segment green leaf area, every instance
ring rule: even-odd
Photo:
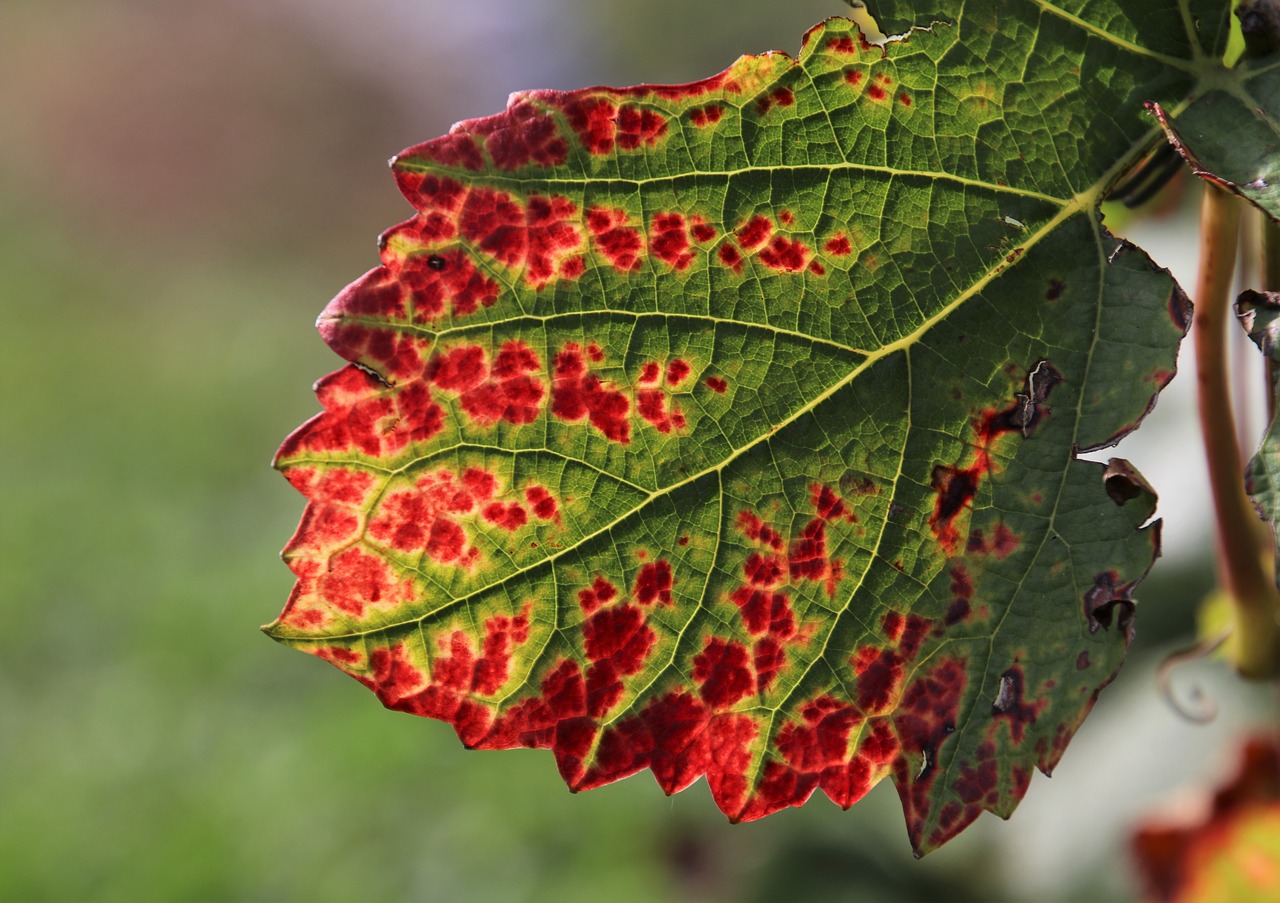
[[[754,819],[822,792],[847,808],[885,776],[895,781],[916,851],[934,849],[986,810],[1007,817],[1027,789],[1033,766],[1048,772],[1123,658],[1132,633],[1133,591],[1159,549],[1153,494],[1122,460],[1108,467],[1076,458],[1133,430],[1172,373],[1189,306],[1169,275],[1102,227],[1097,205],[1108,186],[1161,135],[1143,102],[1177,106],[1218,66],[1228,14],[1148,1],[882,3],[880,25],[900,38],[872,47],[852,22],[832,18],[808,32],[797,60],[778,52],[742,58],[720,75],[689,85],[514,94],[505,113],[465,123],[393,160],[394,177],[418,214],[381,237],[382,264],[341,292],[319,318],[322,337],[351,364],[317,383],[324,411],[285,440],[276,464],[310,501],[284,556],[299,580],[270,636],[331,662],[369,686],[387,707],[449,721],[468,747],[549,747],[569,787],[586,790],[648,768],[668,794],[705,776],[715,801],[732,820]]]
[[[1280,55],[1273,54],[1262,59],[1244,61],[1238,70],[1211,73],[1205,80],[1205,89],[1175,115],[1157,106],[1152,107],[1167,131],[1167,138],[1200,177],[1242,197],[1261,209],[1273,220],[1280,220]]]

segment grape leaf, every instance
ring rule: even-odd
[[[1210,89],[1200,94],[1177,115],[1172,117],[1157,103],[1151,107],[1164,127],[1169,141],[1199,176],[1246,199],[1264,211],[1272,220],[1280,220],[1280,55],[1273,54],[1258,60],[1245,59],[1231,77],[1216,80]]]
[[[387,707],[449,721],[470,748],[549,747],[568,786],[585,790],[648,768],[668,794],[705,776],[716,803],[733,820],[754,819],[822,792],[846,808],[886,776],[897,786],[916,853],[936,848],[987,809],[1007,817],[1027,789],[1033,766],[1048,772],[1122,660],[1132,634],[1133,590],[1159,550],[1154,495],[1123,460],[1104,467],[1076,454],[1112,444],[1136,426],[1171,376],[1190,306],[1169,275],[1104,228],[1097,207],[1105,191],[1161,135],[1142,102],[1175,108],[1218,63],[1227,22],[1219,3],[881,3],[881,26],[900,38],[872,47],[852,22],[833,18],[808,31],[797,59],[778,53],[744,57],[719,75],[690,85],[515,93],[504,113],[468,122],[393,159],[393,174],[417,215],[381,236],[382,264],[342,291],[320,315],[320,333],[350,364],[316,384],[324,411],[285,440],[276,464],[310,501],[284,557],[299,579],[270,636],[327,660],[369,686]]]

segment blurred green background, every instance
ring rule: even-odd
[[[887,782],[847,814],[822,799],[751,825],[728,826],[701,785],[668,801],[646,774],[576,798],[567,793],[547,752],[464,753],[448,726],[383,711],[364,689],[316,660],[278,648],[256,630],[281,608],[293,580],[276,555],[301,515],[303,501],[267,465],[280,439],[318,409],[308,384],[339,365],[311,328],[318,311],[338,289],[376,263],[375,234],[410,215],[384,167],[386,157],[465,118],[499,111],[509,89],[689,80],[720,70],[741,52],[797,48],[805,27],[844,8],[839,0],[521,0],[256,0],[4,1],[0,8],[0,671],[0,900],[448,900],[453,901],[1124,900],[1132,893],[1124,840],[1134,818],[1183,781],[1202,779],[1262,703],[1208,664],[1187,679],[1207,682],[1225,711],[1207,730],[1184,723],[1154,693],[1150,672],[1163,651],[1191,635],[1193,606],[1212,581],[1204,520],[1184,450],[1195,448],[1182,401],[1163,402],[1151,427],[1154,465],[1175,467],[1165,501],[1186,502],[1169,554],[1145,587],[1133,660],[1082,731],[1051,783],[1039,777],[1010,825],[988,817],[923,863],[912,861],[896,798]],[[1178,216],[1150,231],[1177,258]]]

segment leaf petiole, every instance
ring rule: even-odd
[[[1262,680],[1280,674],[1280,628],[1276,616],[1280,609],[1280,596],[1268,567],[1262,525],[1247,497],[1230,392],[1227,356],[1227,333],[1240,225],[1240,206],[1228,193],[1209,183],[1205,188],[1201,218],[1202,251],[1197,285],[1194,335],[1198,386],[1198,408],[1216,517],[1219,577],[1232,601],[1235,616],[1234,663],[1243,677]]]

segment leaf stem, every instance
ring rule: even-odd
[[[1232,322],[1231,300],[1240,227],[1240,207],[1226,192],[1206,184],[1201,215],[1201,257],[1196,296],[1195,340],[1198,386],[1198,408],[1216,518],[1219,578],[1232,600],[1235,617],[1235,665],[1243,677],[1261,679],[1280,674],[1280,596],[1263,555],[1262,526],[1247,497],[1231,399],[1227,355],[1228,324]]]

